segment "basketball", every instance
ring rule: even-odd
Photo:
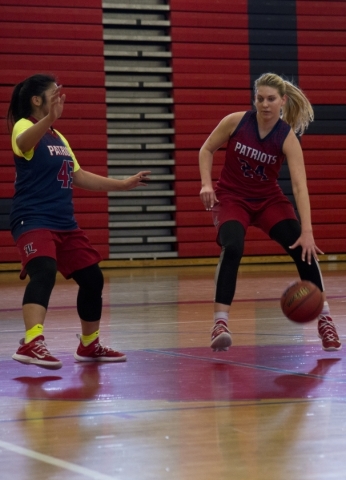
[[[297,281],[286,289],[283,293],[281,299],[281,307],[282,311],[287,318],[295,322],[302,323],[309,322],[317,318],[322,311],[323,307],[323,298],[322,293],[316,285],[308,281]]]

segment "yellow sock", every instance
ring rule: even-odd
[[[80,338],[82,342],[83,345],[86,346],[90,345],[95,339],[99,337],[99,330],[96,331],[90,335],[84,335],[82,334]]]
[[[37,337],[41,335],[43,335],[44,327],[42,324],[38,324],[33,327],[25,332],[25,338],[24,343],[26,344],[30,342]]]

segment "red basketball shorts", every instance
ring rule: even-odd
[[[279,222],[286,219],[297,219],[293,206],[289,200],[282,194],[266,200],[246,200],[224,193],[219,193],[217,197],[219,201],[212,209],[213,221],[218,233],[222,224],[232,220],[240,222],[243,226],[246,233],[249,226],[256,226],[268,234],[273,226]]]
[[[60,232],[46,229],[37,229],[22,234],[18,239],[16,244],[20,252],[22,264],[22,271],[19,278],[25,278],[26,274],[25,265],[32,259],[36,257],[47,256],[53,258],[57,261],[57,267],[61,274],[66,278],[70,278],[73,272],[84,268],[99,262],[102,260],[101,255],[92,247],[88,238],[81,229]]]

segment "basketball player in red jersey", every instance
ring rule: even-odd
[[[102,259],[99,253],[93,248],[84,232],[78,227],[73,210],[73,185],[83,189],[99,191],[127,190],[146,185],[148,170],[122,180],[100,176],[82,169],[65,137],[55,129],[55,123],[63,112],[65,97],[53,76],[38,74],[27,78],[14,88],[8,112],[8,120],[12,128],[12,146],[16,171],[15,191],[10,216],[11,231],[21,256],[23,268],[21,278],[25,278],[27,273],[30,279],[26,287],[23,300],[23,315],[25,327],[25,335],[12,359],[25,364],[34,364],[44,368],[57,369],[62,368],[62,362],[50,353],[45,342],[44,331],[44,322],[57,271],[61,272],[65,278],[72,278],[78,284],[77,309],[81,324],[81,332],[79,344],[74,356],[78,362],[122,362],[127,360],[125,355],[101,344],[99,340],[99,331],[102,308],[103,275],[98,263]]]
[[[315,244],[312,228],[310,205],[303,154],[297,135],[302,135],[314,117],[311,104],[300,89],[276,74],[268,73],[258,78],[254,85],[254,110],[234,113],[224,117],[207,139],[200,150],[199,161],[202,187],[200,197],[206,209],[212,211],[215,226],[217,230],[217,242],[222,248],[216,276],[216,292],[214,308],[214,327],[212,331],[211,348],[216,351],[227,350],[231,344],[231,334],[227,325],[230,308],[235,292],[238,269],[243,254],[245,234],[249,225],[259,227],[282,246],[294,261],[301,279],[310,281],[318,286],[324,297],[324,307],[318,319],[318,332],[324,350],[332,351],[341,349],[341,343],[331,316],[318,263],[318,253],[323,253]],[[283,193],[277,181],[281,165],[286,157],[289,168],[294,196],[300,217],[300,224],[292,205]],[[214,191],[211,175],[213,155],[225,142],[228,142],[224,166]]]

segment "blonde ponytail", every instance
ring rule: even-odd
[[[285,94],[287,97],[287,101],[282,110],[282,119],[288,123],[297,135],[302,135],[308,127],[309,123],[314,120],[314,114],[313,109],[309,101],[300,88],[299,88],[292,83],[273,73],[267,73],[260,76],[254,83],[254,88],[255,94],[259,86],[268,86],[276,89],[282,98]]]

